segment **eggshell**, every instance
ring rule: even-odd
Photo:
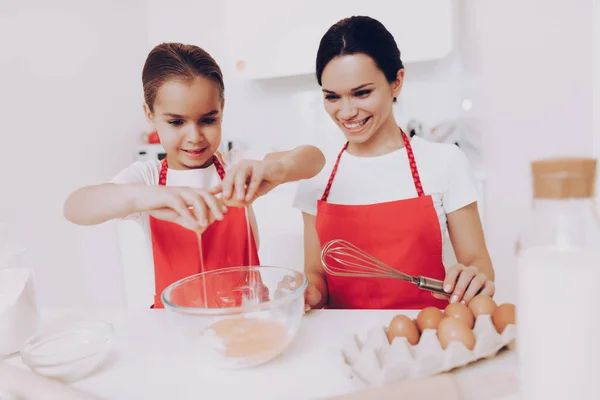
[[[438,324],[444,317],[443,312],[435,307],[427,307],[420,311],[416,320],[417,327],[418,327],[420,332],[422,332],[426,329],[437,329]]]
[[[452,317],[445,317],[439,324],[437,330],[437,335],[443,349],[446,349],[451,342],[462,342],[468,350],[473,350],[475,343],[475,336],[472,330],[463,323],[457,319]]]
[[[446,308],[444,312],[444,317],[451,317],[456,319],[461,322],[470,329],[472,329],[474,325],[474,316],[470,309],[465,305],[461,303],[450,303]]]
[[[486,295],[477,295],[470,301],[468,307],[471,311],[476,319],[480,315],[493,315],[497,307],[496,302],[490,297]]]
[[[387,337],[389,342],[391,343],[395,337],[403,337],[407,338],[408,342],[413,345],[417,344],[419,340],[419,332],[413,320],[406,316],[401,314],[394,317],[391,321],[387,333]]]
[[[506,303],[497,307],[492,317],[492,321],[495,327],[497,332],[501,334],[504,330],[507,325],[511,324],[515,324],[515,305],[510,303]]]
[[[233,207],[242,208],[248,207],[249,203],[244,201],[239,200],[235,197],[233,197],[229,199],[221,199],[222,202],[225,206],[235,208]]]

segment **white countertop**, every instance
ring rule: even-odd
[[[133,312],[122,310],[42,310],[42,324],[61,318],[79,315],[107,320],[115,325],[116,334],[111,353],[102,369],[91,376],[70,384],[74,387],[107,400],[160,399],[197,400],[202,393],[211,393],[210,398],[229,399],[284,399],[288,400],[324,398],[357,390],[362,386],[346,375],[340,350],[342,336],[353,333],[364,334],[374,325],[387,323],[400,311],[388,310],[317,310],[306,315],[295,340],[285,353],[269,363],[252,369],[233,371],[204,367],[200,361],[201,355],[191,353],[185,341],[171,333],[167,312],[163,310],[148,310]],[[514,352],[507,351],[490,360],[480,361],[458,370],[454,374],[476,374],[490,372],[516,371],[516,356]],[[8,360],[9,364],[23,366],[18,356]],[[417,316],[415,311],[402,311],[412,317]]]

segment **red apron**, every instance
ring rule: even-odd
[[[162,291],[172,283],[184,278],[201,272],[200,254],[198,237],[196,233],[177,224],[155,218],[150,215],[150,226],[154,263],[155,287],[155,308],[163,308],[161,297]],[[209,271],[229,267],[259,265],[258,255],[253,233],[250,232],[250,244],[245,209],[230,207],[223,220],[212,223],[201,235],[204,270]],[[248,281],[248,275],[245,271],[237,276],[227,275],[228,279],[207,279],[203,286],[195,288],[190,286],[188,292],[178,294],[186,298],[188,304],[196,299],[203,301],[203,296],[198,295],[206,286],[207,292],[208,307],[240,306],[243,293],[232,296],[232,287],[244,286],[239,281]],[[166,157],[162,163],[159,178],[159,185],[166,185],[167,169]],[[214,164],[222,181],[225,175],[224,167],[214,155]],[[178,302],[185,299],[179,298]]]
[[[328,196],[343,153],[347,147],[347,143],[339,154],[322,197],[318,204],[316,220],[316,229],[322,246],[330,240],[339,239],[347,240],[393,268],[412,275],[419,275],[444,280],[445,270],[442,260],[442,240],[438,217],[431,197],[424,194],[410,142],[405,133],[401,131],[409,161],[414,183],[418,197],[409,199],[366,205],[344,205],[327,203]],[[447,301],[435,299],[430,292],[419,289],[414,284],[390,278],[342,277],[326,274],[329,297],[328,308],[339,309],[421,309],[428,306],[435,306],[442,309],[447,305]]]

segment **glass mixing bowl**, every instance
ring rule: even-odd
[[[163,291],[161,298],[165,309],[171,312],[176,326],[182,329],[187,338],[186,343],[197,348],[198,353],[206,362],[222,368],[233,369],[252,367],[268,362],[283,352],[293,340],[300,326],[304,311],[304,291],[307,285],[307,278],[303,273],[282,267],[256,266],[254,267],[234,267],[210,271],[190,276],[172,284]]]

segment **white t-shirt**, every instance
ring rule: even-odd
[[[416,191],[405,147],[396,151],[377,157],[359,157],[351,155],[347,151],[343,153],[327,201],[333,204],[356,205],[373,204],[417,197]],[[448,242],[446,214],[454,211],[479,200],[476,180],[468,160],[462,150],[452,144],[430,142],[416,136],[411,139],[411,143],[423,189],[426,195],[431,195],[438,218],[444,242]],[[321,199],[340,149],[334,153],[326,155],[327,162],[322,171],[313,178],[299,183],[293,206],[308,214],[317,215],[317,201]]]
[[[183,170],[167,169],[166,186],[181,186],[202,189],[208,189],[218,185],[221,180],[215,166],[213,165],[208,167],[190,170]],[[132,184],[155,185],[159,185],[159,177],[162,161],[158,160],[150,160],[146,161],[139,161],[132,164],[118,173],[109,183],[120,184]],[[266,155],[266,153],[255,150],[247,150],[243,151],[234,149],[229,152],[220,155],[225,171],[229,170],[237,163],[243,159],[263,160]],[[149,224],[149,217],[147,213],[136,213],[125,218],[138,221],[143,227],[149,238],[150,231]],[[258,232],[251,207],[250,208],[252,226],[255,236],[258,241]]]

